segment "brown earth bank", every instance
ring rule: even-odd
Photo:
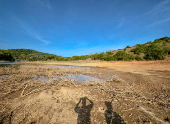
[[[130,62],[114,62],[92,61],[55,62],[31,62],[31,64],[17,65],[13,65],[5,67],[0,67],[0,123],[3,124],[47,124],[47,123],[54,124],[77,124],[117,124],[122,123],[133,124],[137,123],[141,124],[145,123],[152,124],[166,124],[170,123],[170,60],[163,60],[161,61],[150,61],[146,62],[144,61],[138,62],[134,61]],[[67,77],[68,74],[73,74],[78,76],[80,74],[91,76],[97,78],[104,79],[104,81],[90,81],[78,82]],[[93,66],[98,68],[85,69],[77,68],[72,68],[52,67],[48,65],[63,65],[86,66]],[[56,77],[62,77],[58,80]]]
[[[57,65],[80,66],[84,66],[99,67],[103,67],[112,69],[125,72],[129,72],[142,74],[146,75],[151,74],[150,71],[170,71],[170,57],[166,57],[165,60],[149,61],[108,61],[92,60],[88,60],[70,61],[43,61],[29,62],[25,62],[25,61],[22,63],[37,64],[42,64]]]

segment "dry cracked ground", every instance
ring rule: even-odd
[[[150,75],[146,75],[135,73],[119,71],[107,68],[93,68],[89,69],[53,67],[46,65],[12,65],[10,66],[0,67],[0,124],[77,124],[119,124],[123,123],[132,124],[166,124],[170,123],[170,71],[149,71]],[[78,77],[80,75],[86,75],[103,80],[84,81],[80,82],[66,76],[71,74]]]

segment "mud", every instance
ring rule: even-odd
[[[170,79],[168,71],[158,71],[152,70],[148,71],[146,70],[149,75],[145,75],[141,73],[126,72],[110,68],[103,67],[101,68],[75,68],[49,67],[45,65],[22,65],[16,68],[8,66],[9,67],[1,67],[0,71],[0,75],[11,75],[10,79],[6,77],[0,79],[0,123],[9,124],[7,123],[18,124],[29,124],[33,123],[42,124],[64,124],[89,123],[93,124],[124,123],[130,124],[134,123],[144,123],[149,124],[154,123],[158,124],[165,123],[170,123]],[[76,75],[85,75],[100,79],[104,79],[104,81],[99,80],[78,82],[76,80],[72,80],[64,76],[69,74]],[[54,80],[54,75],[62,77],[61,80]],[[42,76],[49,79],[45,81],[38,79]],[[36,76],[35,80],[32,79]]]

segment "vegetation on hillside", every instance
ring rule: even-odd
[[[121,60],[125,61],[134,60],[140,61],[141,60],[162,60],[166,57],[164,56],[170,55],[170,37],[166,37],[158,39],[157,39],[152,42],[150,41],[144,44],[138,44],[133,47],[130,47],[129,45],[123,49],[116,50],[112,51],[108,51],[105,53],[100,53],[91,55],[91,59],[94,60],[101,60],[110,61],[112,60],[117,61]]]
[[[138,44],[132,47],[129,46],[129,45],[123,49],[113,50],[105,52],[87,55],[77,56],[67,57],[57,56],[57,55],[40,52],[34,50],[28,49],[17,49],[1,50],[0,56],[0,60],[5,60],[12,61],[16,60],[18,61],[22,60],[31,61],[49,61],[47,60],[54,61],[65,61],[80,60],[84,60],[89,59],[96,60],[113,61],[117,61],[122,60],[120,61],[139,60],[137,61],[144,60],[162,60],[166,57],[164,56],[170,55],[170,37],[162,37],[164,38],[157,39],[152,42],[150,41],[144,44]]]
[[[18,61],[22,60],[23,62],[23,60],[30,61],[41,61],[45,59],[45,58],[49,56],[53,56],[57,57],[59,56],[51,54],[35,51],[36,50],[26,49],[9,49],[9,52],[10,50],[13,54],[16,60]]]
[[[15,61],[15,59],[12,53],[8,50],[0,50],[0,60],[9,61]]]
[[[162,60],[164,59],[166,55],[170,54],[170,39],[169,37],[165,37],[163,38],[157,39],[152,42],[147,42],[146,44],[136,45],[136,47],[130,51],[133,52],[135,54],[139,55],[143,54],[145,56],[141,56],[140,59],[151,60]]]

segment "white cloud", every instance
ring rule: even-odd
[[[14,16],[14,20],[16,20],[21,27],[32,37],[44,43],[46,44],[44,45],[48,45],[49,43],[50,42],[46,40],[41,37],[40,36],[36,31],[35,33],[35,31],[32,27],[20,20],[15,17]]]
[[[47,8],[51,9],[51,8],[49,0],[36,0],[38,3]]]
[[[170,21],[170,17],[165,19],[164,19],[153,23],[147,26],[148,27],[152,26],[165,22]]]
[[[116,46],[115,48],[115,45],[111,46],[113,45],[108,46],[110,45],[106,46],[97,46],[91,47],[79,48],[74,50],[70,50],[69,53],[75,55],[86,55],[92,53],[93,54],[97,53],[104,52],[111,50],[114,50],[119,49],[124,47],[122,46]]]
[[[78,48],[83,46],[87,44],[85,42],[81,42],[76,46],[73,48]]]
[[[49,41],[43,39],[38,35],[37,34],[36,39],[38,39],[40,41],[44,42],[46,45],[49,44]]]
[[[120,22],[117,27],[118,28],[119,28],[124,24],[125,20],[125,18],[122,18],[120,21]]]
[[[170,10],[170,7],[169,6],[170,0],[163,0],[163,2],[161,2],[158,4],[148,12],[145,14],[148,15],[154,16],[162,12],[163,13]]]
[[[149,12],[145,13],[145,15],[147,15],[149,17],[153,17],[153,16],[161,18],[160,19],[159,21],[158,21],[154,19],[153,23],[146,26],[146,28],[152,26],[166,22],[170,21],[170,14],[169,16],[170,10],[170,0],[162,0],[162,2],[161,2],[152,8]]]

